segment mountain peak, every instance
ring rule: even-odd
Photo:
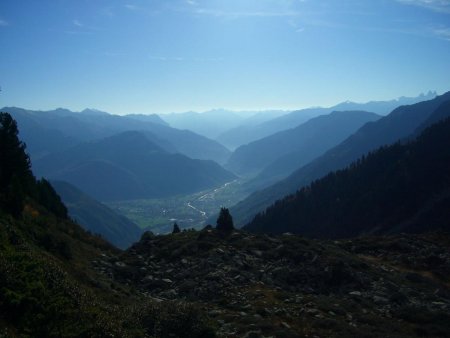
[[[99,116],[106,115],[110,115],[109,113],[99,110],[91,108],[87,108],[80,112],[80,114],[93,115]]]

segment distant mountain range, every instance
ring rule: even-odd
[[[207,137],[213,139],[217,138],[221,134],[230,129],[243,126],[250,126],[267,121],[285,114],[289,112],[285,111],[279,110],[255,111],[234,111],[222,109],[216,109],[201,113],[195,112],[175,113],[159,115],[166,122],[172,127],[180,129],[186,129]]]
[[[33,162],[33,169],[37,176],[42,176],[54,180],[61,180],[69,182],[96,199],[101,201],[124,200],[142,198],[161,197],[179,194],[185,194],[220,185],[235,178],[233,174],[225,170],[215,162],[203,160],[194,160],[180,154],[172,154],[147,138],[144,132],[130,131],[102,139],[80,144],[58,153],[53,153]]]
[[[118,248],[125,249],[135,242],[138,241],[143,231],[134,223],[124,216],[116,214],[113,210],[82,192],[74,186],[66,182],[60,181],[52,181],[51,184],[60,196],[67,207],[69,212],[69,216],[85,229],[94,234],[99,234]]]
[[[450,220],[448,212],[450,205],[450,118],[443,120],[424,130],[417,139],[405,144],[397,143],[387,147],[383,147],[353,163],[346,169],[331,173],[299,191],[280,200],[257,216],[246,226],[244,230],[266,233],[278,233],[290,232],[318,238],[332,238],[353,237],[370,234],[385,234],[405,232],[423,232],[435,230],[450,230]],[[450,100],[438,107],[436,114],[444,113],[450,116]]]
[[[263,190],[254,193],[230,209],[237,224],[241,226],[250,221],[256,213],[260,212],[277,200],[309,184],[314,180],[321,178],[333,170],[337,170],[345,167],[367,152],[372,151],[383,145],[388,145],[414,134],[419,127],[428,120],[435,121],[434,113],[442,117],[444,113],[437,110],[439,106],[450,99],[450,92],[432,99],[411,105],[398,107],[388,115],[374,122],[367,123],[356,132],[341,143],[310,163],[298,169],[285,179]]]
[[[79,113],[64,109],[58,109],[51,111],[35,111],[12,107],[5,107],[0,110],[8,112],[17,120],[21,138],[29,145],[28,150],[33,161],[51,153],[61,151],[79,143],[103,138],[127,131],[144,131],[152,133],[154,138],[159,140],[158,144],[162,146],[168,151],[181,153],[194,159],[214,160],[219,163],[225,163],[230,154],[229,150],[217,142],[187,130],[180,130],[170,127],[156,115],[145,116],[139,115],[120,116],[94,110],[85,110]]]
[[[143,114],[129,114],[124,116],[126,117],[137,120],[146,122],[150,122],[167,126],[169,126],[169,124],[162,119],[159,115],[155,114],[147,114],[149,115]]]
[[[240,175],[254,174],[263,171],[266,178],[287,175],[296,169],[309,162],[333,146],[337,145],[363,125],[368,122],[377,120],[380,116],[373,113],[361,111],[336,112],[314,118],[294,128],[282,131],[242,146],[235,150],[226,165],[227,168]]]
[[[372,112],[381,115],[385,115],[389,113],[394,109],[402,105],[408,105],[427,100],[433,99],[437,94],[431,91],[426,94],[422,94],[417,97],[401,97],[395,100],[383,101],[373,101],[366,103],[358,103],[347,101],[328,108],[321,108],[321,107],[298,110],[292,112],[270,120],[254,125],[237,127],[224,132],[216,138],[221,143],[230,149],[234,149],[240,146],[273,134],[280,131],[293,128],[316,116],[328,114],[334,111],[351,111],[351,110]]]

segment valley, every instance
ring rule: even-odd
[[[178,224],[181,229],[200,229],[205,226],[209,218],[217,214],[218,210],[223,206],[228,207],[238,202],[248,195],[242,189],[242,179],[236,179],[216,188],[202,191],[195,194],[174,196],[166,198],[129,200],[123,201],[105,202],[108,206],[119,214],[123,215],[133,221],[144,230],[149,230],[156,234],[164,234],[172,231],[174,222]]]

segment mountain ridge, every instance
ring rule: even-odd
[[[431,91],[426,94],[422,94],[416,97],[402,97],[397,99],[385,101],[373,101],[366,103],[343,102],[327,108],[319,107],[306,108],[299,110],[295,110],[289,113],[279,117],[248,128],[239,128],[228,131],[218,137],[217,140],[231,149],[236,148],[240,145],[247,144],[251,142],[273,134],[279,131],[290,129],[299,125],[314,117],[330,113],[335,110],[360,110],[373,112],[382,115],[388,114],[395,108],[405,104],[411,104],[434,98],[437,94]]]
[[[230,152],[227,148],[215,141],[190,131],[174,129],[164,124],[146,120],[145,121],[130,117],[108,114],[85,114],[72,112],[66,109],[59,109],[51,111],[35,111],[11,107],[6,107],[1,110],[10,112],[17,122],[21,130],[21,135],[26,143],[34,143],[30,155],[32,159],[38,159],[55,151],[60,151],[79,143],[103,138],[127,131],[145,131],[151,133],[178,152],[194,159],[214,160],[219,163],[224,163],[228,158]],[[59,134],[50,140],[45,137],[49,131]],[[40,153],[36,154],[33,148],[38,148]],[[25,128],[25,126],[33,124],[31,128]],[[62,142],[64,138],[70,138],[64,143]]]
[[[302,187],[334,170],[342,168],[348,165],[359,157],[380,146],[393,143],[409,136],[432,115],[435,110],[444,102],[450,100],[450,91],[431,100],[421,102],[411,105],[398,107],[388,115],[375,122],[369,122],[341,143],[310,163],[298,169],[286,178],[260,191],[253,193],[247,198],[230,208],[238,224],[242,226],[251,220],[254,215],[250,215],[248,209],[256,213],[263,210],[278,199],[294,192]]]
[[[245,174],[257,172],[260,173],[268,166],[274,163],[278,163],[279,158],[283,156],[296,156],[301,159],[301,163],[305,164],[321,154],[328,149],[342,141],[366,122],[373,121],[381,117],[373,113],[361,111],[334,111],[329,114],[323,115],[313,118],[294,128],[278,132],[266,137],[237,148],[232,154],[226,165],[227,168],[239,174]],[[291,167],[293,170],[301,166],[290,165],[290,168],[282,171],[289,173]],[[267,171],[265,175],[270,175]]]
[[[199,191],[206,188],[221,184],[233,179],[234,175],[225,170],[213,161],[199,160],[194,160],[180,154],[169,153],[151,141],[142,133],[134,131],[129,131],[123,133],[95,141],[80,144],[63,152],[52,154],[34,162],[33,168],[38,176],[44,176],[54,180],[61,180],[69,182],[96,199],[102,201],[121,200],[168,196],[176,194]]]
[[[250,231],[275,233],[292,232],[315,238],[331,238],[354,237],[370,234],[390,234],[396,232],[421,232],[433,230],[450,231],[450,221],[445,219],[445,211],[450,205],[450,182],[446,176],[450,169],[450,117],[427,128],[415,139],[405,143],[398,143],[380,148],[359,159],[348,167],[338,171],[334,171],[296,192],[277,201],[263,212],[257,215],[244,229]],[[450,114],[450,100],[442,107]]]

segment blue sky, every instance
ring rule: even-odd
[[[203,111],[213,108],[244,109],[296,109],[311,106],[327,106],[346,100],[361,102],[416,95],[433,89],[440,93],[450,90],[450,0],[142,0],[0,0],[0,40],[2,48],[0,55],[0,106],[11,105],[34,109],[49,109],[61,107],[79,110],[89,107],[116,113],[159,113],[190,110]]]

